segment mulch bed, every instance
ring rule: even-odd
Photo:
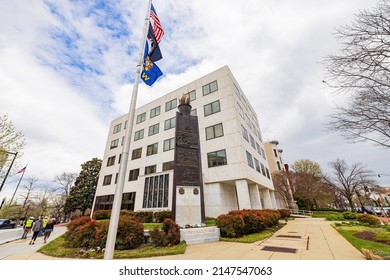
[[[354,234],[355,237],[366,240],[374,242],[381,243],[386,245],[390,245],[390,241],[384,240],[377,240],[375,237],[375,233],[371,231],[362,231],[364,232],[359,232]]]

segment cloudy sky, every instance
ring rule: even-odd
[[[342,104],[346,98],[333,94],[322,81],[325,76],[320,62],[326,55],[337,52],[339,47],[334,36],[335,27],[350,23],[359,10],[372,8],[377,2],[373,0],[333,0],[321,1],[299,0],[211,0],[154,0],[153,3],[166,33],[160,45],[164,58],[157,63],[165,74],[152,88],[140,83],[137,106],[138,107],[227,64],[257,113],[265,140],[278,140],[284,152],[284,162],[291,164],[298,159],[310,159],[320,164],[324,172],[329,172],[328,163],[338,158],[344,159],[350,164],[360,162],[376,173],[390,174],[390,151],[368,144],[350,144],[335,133],[326,131],[324,125],[335,104]],[[79,172],[82,163],[94,157],[102,158],[110,121],[126,113],[128,109],[147,4],[147,0],[110,0],[104,1],[60,0],[45,0],[15,1],[0,0],[0,115],[7,113],[17,129],[24,132],[27,144],[19,166],[29,165],[25,176],[33,175],[43,181],[49,181],[63,172]],[[4,189],[12,192],[18,177],[12,176]],[[390,176],[382,176],[377,182],[390,185]]]

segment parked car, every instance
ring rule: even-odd
[[[0,219],[0,229],[11,229],[16,227],[16,223],[11,221],[12,220],[6,219]]]

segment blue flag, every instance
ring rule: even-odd
[[[144,57],[143,69],[141,73],[141,78],[147,85],[152,86],[155,81],[161,76],[163,75],[162,71],[158,68],[156,64],[150,59],[149,52],[148,42],[146,42]]]

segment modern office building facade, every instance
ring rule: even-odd
[[[131,139],[130,151],[122,202],[122,208],[136,211],[149,210],[155,211],[172,209],[172,200],[176,113],[179,100],[185,94],[191,99],[192,115],[198,116],[201,153],[205,211],[206,216],[215,217],[234,209],[276,209],[277,207],[269,166],[267,160],[258,120],[255,112],[228,67],[225,66],[213,72],[136,109]],[[107,141],[101,170],[95,197],[93,210],[111,209],[116,186],[124,136],[127,128],[127,114],[112,121]]]

